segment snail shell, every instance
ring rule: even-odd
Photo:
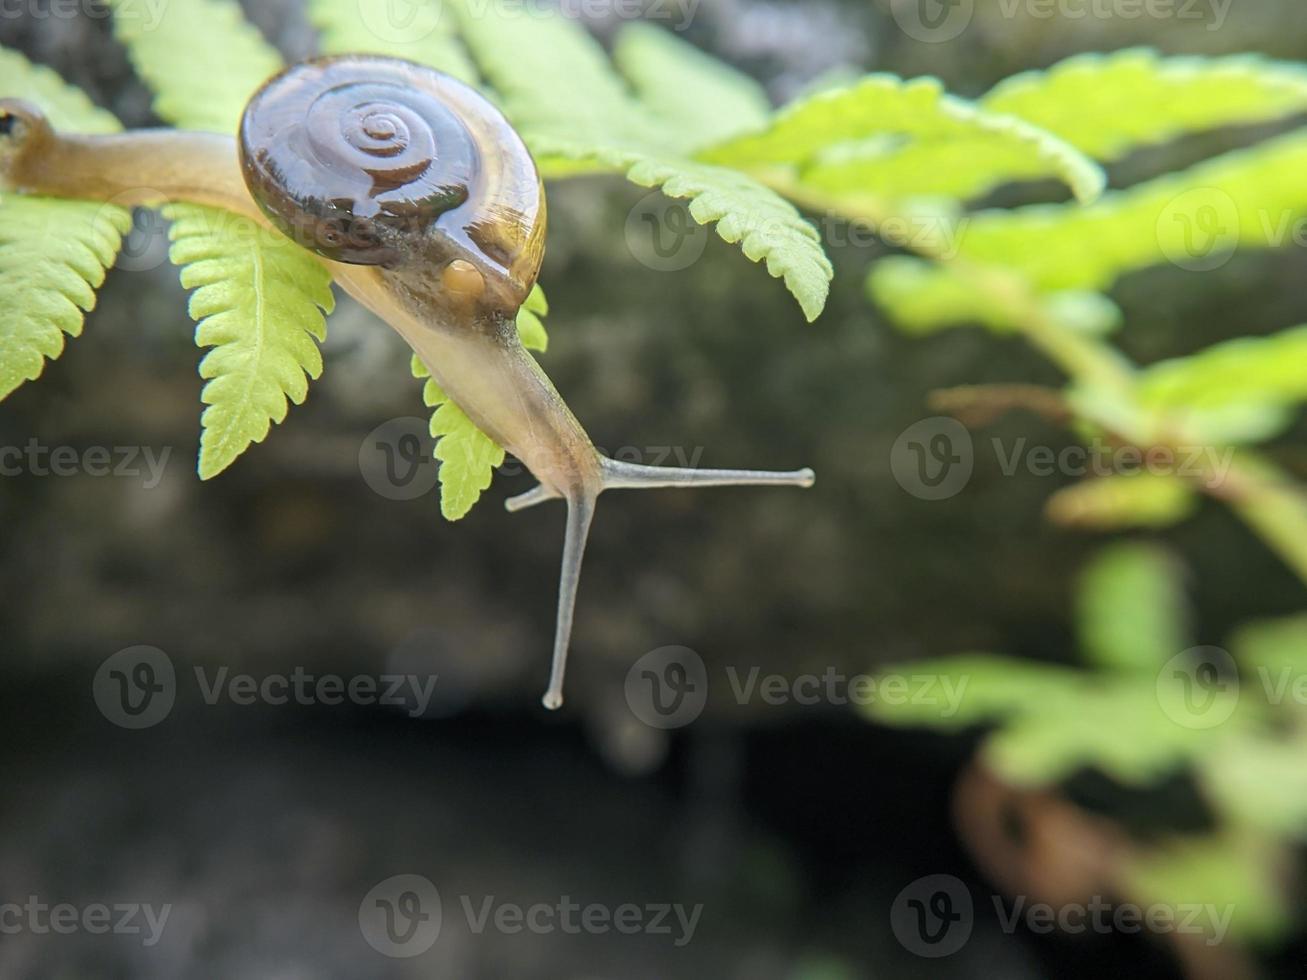
[[[442,273],[447,287],[484,293],[496,305],[516,310],[534,283],[542,257],[546,222],[543,190],[535,164],[519,136],[494,106],[468,86],[431,68],[394,58],[351,55],[318,59],[295,65],[268,81],[248,103],[241,123],[239,145],[242,171],[251,194],[271,220],[294,241],[328,259],[343,263]]]

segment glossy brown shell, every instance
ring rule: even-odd
[[[472,88],[431,68],[395,58],[351,55],[318,59],[295,65],[268,81],[247,106],[240,129],[241,166],[251,194],[276,225],[296,242],[334,261],[399,268],[464,260],[500,282],[520,303],[536,279],[542,257],[546,219],[543,189],[535,164],[522,141],[500,112]]]

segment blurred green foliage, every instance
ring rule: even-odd
[[[1301,763],[1307,744],[1307,617],[1253,623],[1230,638],[1230,649],[1191,646],[1180,562],[1154,545],[1124,542],[1103,549],[1083,573],[1078,594],[1078,629],[1085,669],[977,653],[904,666],[900,671],[944,677],[962,694],[957,704],[879,702],[866,708],[871,719],[896,726],[926,726],[951,731],[983,726],[988,730],[979,749],[980,760],[1007,785],[1052,790],[1089,769],[1141,790],[1180,773],[1193,779],[1216,824],[1203,835],[1169,834],[1141,844],[1124,873],[1138,891],[1130,898],[1149,902],[1198,903],[1233,907],[1232,931],[1246,940],[1273,937],[1289,923],[1285,862],[1286,846],[1307,841],[1307,776]]]

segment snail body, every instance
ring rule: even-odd
[[[531,155],[506,119],[475,90],[435,70],[398,59],[351,54],[303,62],[273,77],[252,97],[242,117],[238,139],[176,131],[143,131],[107,136],[56,135],[38,109],[14,100],[0,100],[0,173],[11,188],[36,193],[145,205],[181,200],[223,207],[271,225],[322,259],[338,284],[402,335],[452,400],[488,435],[531,470],[540,485],[506,502],[510,511],[561,497],[567,513],[552,671],[544,704],[558,708],[582,557],[597,497],[606,489],[755,484],[811,486],[812,471],[774,472],[647,467],[602,457],[517,334],[516,316],[538,276],[544,248],[546,209],[543,186]]]

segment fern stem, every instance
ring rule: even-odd
[[[1236,456],[1222,479],[1212,484],[1211,494],[1222,500],[1307,584],[1307,491],[1265,457],[1251,451],[1243,451]]]

